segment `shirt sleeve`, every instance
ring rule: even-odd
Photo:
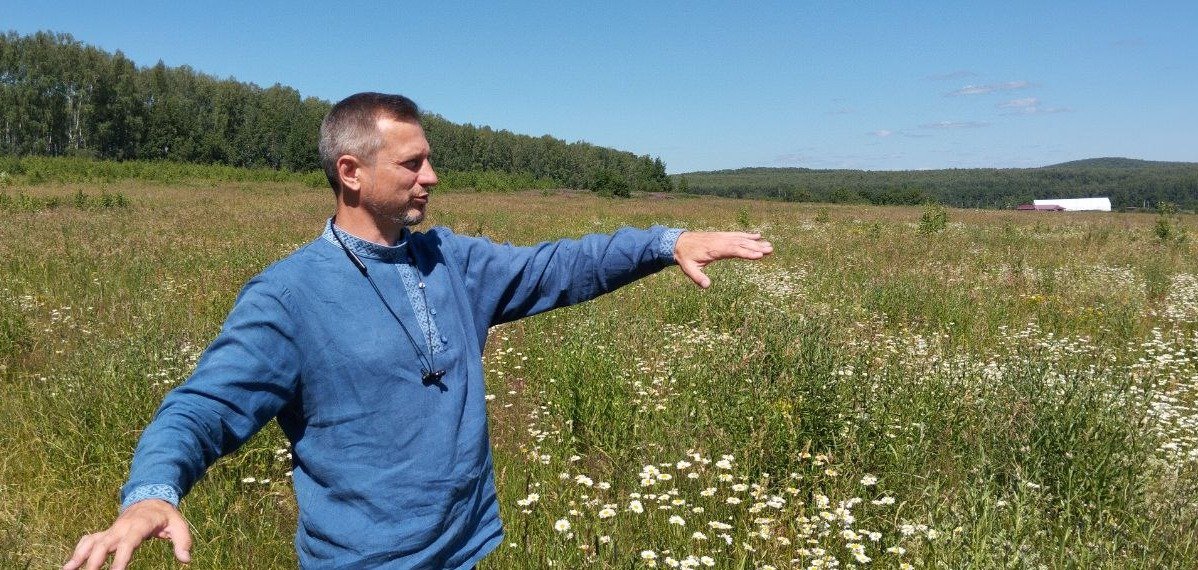
[[[122,512],[134,504],[144,500],[155,499],[164,500],[177,508],[180,501],[179,491],[169,484],[141,484],[125,493],[124,499],[121,502],[120,511]]]
[[[133,457],[130,477],[121,492],[122,510],[138,500],[156,498],[177,504],[216,459],[235,450],[275,416],[292,397],[296,389],[300,356],[295,343],[295,318],[288,309],[288,293],[256,278],[243,289],[217,338],[204,353],[191,377],[183,384],[168,394],[140,439]]]
[[[566,239],[525,247],[494,243],[483,238],[453,236],[456,254],[471,298],[478,301],[476,308],[483,322],[494,325],[595,298],[675,263],[674,248],[678,237],[684,230],[655,226],[649,229],[623,228],[612,234],[591,234],[578,239]]]

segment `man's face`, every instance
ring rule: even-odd
[[[377,124],[383,143],[372,159],[365,161],[360,172],[361,185],[360,198],[363,206],[378,222],[399,227],[418,224],[423,220],[429,196],[429,189],[439,181],[429,160],[430,147],[419,124],[407,121],[399,121],[389,118],[380,118]]]

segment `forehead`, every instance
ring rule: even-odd
[[[380,152],[403,154],[419,154],[428,152],[429,146],[421,126],[417,123],[412,121],[398,120],[388,117],[381,117],[375,122],[383,142]]]

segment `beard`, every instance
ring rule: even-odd
[[[363,198],[363,204],[368,212],[377,219],[383,220],[395,225],[405,227],[417,225],[423,221],[425,217],[425,213],[424,209],[416,208],[406,204],[398,212],[371,199]]]
[[[414,212],[410,211],[399,217],[398,222],[405,226],[413,226],[419,224],[424,220],[425,216],[424,210],[417,210]]]

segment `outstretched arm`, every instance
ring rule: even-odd
[[[476,308],[477,323],[490,326],[589,300],[665,268],[675,261],[676,239],[684,230],[655,226],[648,229],[624,227],[611,234],[591,234],[575,239],[562,239],[525,247],[494,243],[489,240],[442,232],[439,236],[453,244],[449,250],[457,260],[469,296]]]
[[[132,557],[133,552],[141,543],[150,538],[171,539],[176,558],[182,563],[190,563],[191,538],[187,522],[172,504],[160,500],[145,500],[134,504],[125,510],[109,529],[85,536],[78,543],[71,557],[63,566],[63,570],[73,570],[81,568],[88,570],[99,570],[112,552],[113,558],[110,570],[124,570]]]
[[[704,289],[711,285],[711,281],[702,270],[707,265],[720,259],[741,259],[754,260],[759,259],[773,252],[772,244],[762,238],[761,234],[740,232],[688,232],[680,234],[675,247],[675,258],[681,269],[695,284]]]
[[[188,561],[191,542],[187,524],[175,505],[218,457],[232,452],[268,422],[292,398],[297,386],[299,356],[295,343],[296,321],[289,310],[289,292],[257,278],[244,288],[218,337],[205,352],[189,380],[168,394],[149,426],[143,432],[133,458],[129,480],[122,492],[123,511],[109,529],[82,537],[64,570],[99,570],[111,554],[113,570],[125,568],[135,549],[149,537],[170,538],[180,561]]]

